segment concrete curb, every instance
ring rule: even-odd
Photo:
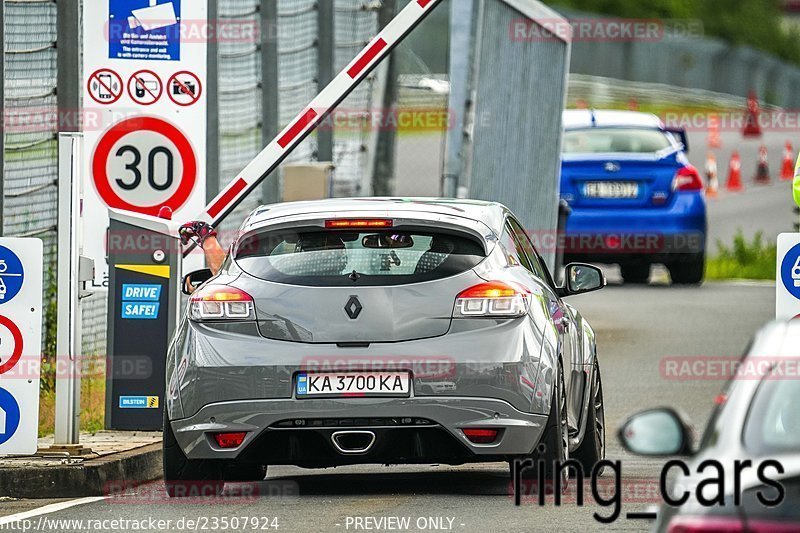
[[[106,495],[110,487],[155,480],[162,476],[162,455],[160,442],[131,450],[84,461],[80,464],[52,466],[29,466],[18,468],[0,468],[0,495],[16,498],[34,499],[39,498],[71,498]]]

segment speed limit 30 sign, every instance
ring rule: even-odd
[[[139,116],[118,122],[101,136],[92,154],[92,173],[94,185],[101,199],[110,207],[156,216],[163,205],[177,211],[185,205],[197,183],[197,156],[187,136],[176,126],[158,117]]]

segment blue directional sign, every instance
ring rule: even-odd
[[[18,429],[20,420],[20,411],[18,403],[12,395],[4,389],[0,387],[0,444],[4,443],[12,437]],[[35,413],[30,416],[37,416]]]
[[[14,298],[19,292],[22,287],[24,279],[24,272],[22,264],[20,260],[14,252],[7,248],[0,245],[0,304],[6,303]]]
[[[781,263],[781,281],[788,292],[796,298],[800,300],[800,243],[789,249]]]

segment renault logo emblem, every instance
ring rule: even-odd
[[[344,308],[345,312],[346,312],[350,319],[356,319],[360,314],[363,308],[357,296],[351,295]]]

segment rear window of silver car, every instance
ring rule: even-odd
[[[589,129],[567,130],[564,135],[563,153],[570,154],[603,153],[653,153],[670,148],[672,144],[667,134],[657,129],[635,128],[587,128]]]
[[[315,286],[398,285],[440,279],[464,272],[478,265],[485,257],[482,245],[470,237],[448,232],[408,231],[389,230],[377,231],[364,230],[350,231],[330,230],[322,231],[314,229],[264,231],[244,236],[234,249],[234,259],[241,269],[253,276],[270,281],[292,284]]]

